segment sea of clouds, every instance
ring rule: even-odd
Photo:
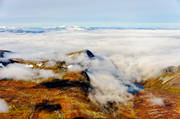
[[[180,30],[146,30],[128,29],[124,30],[116,29],[101,29],[89,30],[80,28],[76,29],[71,28],[62,30],[55,31],[51,31],[39,33],[28,33],[0,32],[0,49],[13,51],[15,53],[9,54],[5,57],[10,58],[21,58],[35,60],[48,59],[52,61],[61,60],[67,60],[71,67],[71,70],[75,70],[88,69],[88,74],[91,79],[91,84],[93,85],[94,89],[90,95],[91,98],[97,102],[105,104],[108,101],[112,101],[125,103],[128,100],[132,98],[132,94],[128,93],[128,88],[131,87],[136,88],[133,82],[138,82],[143,80],[147,80],[149,77],[158,76],[163,68],[173,65],[180,65]],[[15,64],[4,68],[5,69],[0,70],[1,77],[3,77],[3,74],[7,74],[6,76],[21,78],[28,77],[29,79],[34,76],[33,72],[23,66],[18,66]],[[84,49],[88,49],[96,55],[96,59],[88,59],[83,55],[78,58],[67,58],[64,54],[75,51],[81,50]],[[54,75],[50,73],[44,77],[52,76]],[[23,73],[15,73],[16,69]],[[43,77],[46,73],[42,73],[41,77]]]

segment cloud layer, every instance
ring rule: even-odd
[[[10,64],[6,67],[2,68],[0,71],[0,79],[6,79],[4,78],[9,79],[24,80],[29,80],[39,78],[46,78],[53,77],[56,75],[50,70],[38,70],[32,69],[27,65],[22,64],[18,64],[14,63],[16,64]]]
[[[93,93],[91,93],[91,97],[97,101],[104,103],[108,101],[112,101],[123,102],[131,98],[132,94],[128,93],[128,89],[126,85],[130,85],[133,87],[133,82],[136,81],[146,80],[149,77],[156,76],[160,73],[162,69],[168,66],[180,64],[180,39],[179,30],[126,30],[100,29],[96,30],[70,29],[65,30],[46,32],[47,33],[32,34],[24,33],[20,34],[16,33],[10,33],[6,32],[0,33],[0,43],[1,49],[13,51],[16,52],[11,54],[7,55],[7,57],[21,58],[35,60],[46,59],[55,60],[66,60],[70,64],[75,64],[69,66],[70,70],[81,70],[82,67],[78,66],[79,62],[84,66],[84,69],[88,68],[89,70],[88,74],[92,80],[90,81],[95,88]],[[76,60],[69,59],[62,54],[74,51],[82,50],[83,49],[88,49],[92,51],[96,56],[95,60],[89,60],[83,56],[76,58]],[[27,73],[23,68],[24,73],[19,76],[23,77],[25,74],[31,77],[31,73]],[[13,70],[14,66],[10,66],[6,67]],[[15,66],[16,69],[20,67]],[[42,72],[43,75],[47,73]]]

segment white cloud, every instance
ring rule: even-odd
[[[164,104],[164,99],[159,97],[155,97],[155,96],[151,94],[151,96],[149,100],[150,103],[151,101],[152,105],[158,105],[163,106]]]
[[[2,113],[7,112],[9,108],[8,107],[7,103],[2,99],[0,99],[0,113]]]
[[[52,72],[54,71],[48,70],[36,70],[39,72],[39,76],[37,77],[42,78],[46,78],[46,79],[51,77],[55,77],[56,75]]]
[[[33,69],[27,68],[24,66],[26,65],[18,64],[12,64],[8,65],[8,66],[1,69],[0,70],[0,79],[6,78],[13,79],[23,79],[27,80],[32,79],[35,74],[36,73],[31,70]]]
[[[86,54],[82,54],[80,55],[76,55],[72,57],[69,57],[69,59],[68,63],[73,64],[75,65],[69,65],[70,68],[68,69],[73,70],[83,70],[88,69],[87,73],[91,80],[91,84],[93,87],[93,91],[90,92],[90,95],[89,95],[92,100],[99,103],[100,104],[106,104],[106,102],[111,101],[126,103],[130,98],[131,100],[132,96],[129,92],[128,94],[128,88],[125,84],[133,86],[131,87],[135,89],[136,89],[135,85],[131,82],[123,77],[116,66],[115,66],[111,60],[105,59],[106,58],[96,56],[95,58],[89,59]]]
[[[32,68],[28,65],[20,64],[14,63],[16,64],[10,64],[6,67],[1,68],[0,71],[0,79],[4,79],[5,78],[9,79],[24,80],[30,80],[40,78],[44,78],[55,77],[56,75],[50,70],[46,70],[30,69]]]

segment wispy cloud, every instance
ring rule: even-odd
[[[2,113],[7,112],[9,108],[6,102],[2,99],[0,99],[0,113]]]

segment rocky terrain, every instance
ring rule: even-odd
[[[6,78],[1,75],[0,84],[0,98],[6,102],[8,106],[8,110],[0,113],[0,119],[180,119],[180,67],[169,67],[163,70],[159,76],[150,78],[144,81],[138,82],[133,82],[137,85],[141,85],[142,89],[135,92],[131,92],[133,97],[125,103],[118,103],[114,101],[109,101],[105,104],[101,104],[94,101],[90,98],[89,93],[92,92],[94,87],[91,84],[91,79],[87,73],[87,68],[81,71],[77,70],[70,71],[68,69],[70,65],[67,65],[66,61],[57,61],[52,64],[47,60],[38,61],[30,60],[26,60],[18,58],[4,59],[6,53],[11,53],[11,51],[1,50],[0,53],[1,60],[0,61],[0,71],[7,67],[11,64],[22,64],[33,69],[42,70],[46,70],[51,71],[56,74],[56,77],[47,77],[47,78],[39,76],[41,72],[37,73],[37,77],[32,80],[28,80],[18,79],[18,77],[10,78]],[[93,53],[88,50],[84,50],[78,52],[68,53],[67,56],[71,57],[71,56],[80,54],[84,53],[90,59],[95,57]]]

